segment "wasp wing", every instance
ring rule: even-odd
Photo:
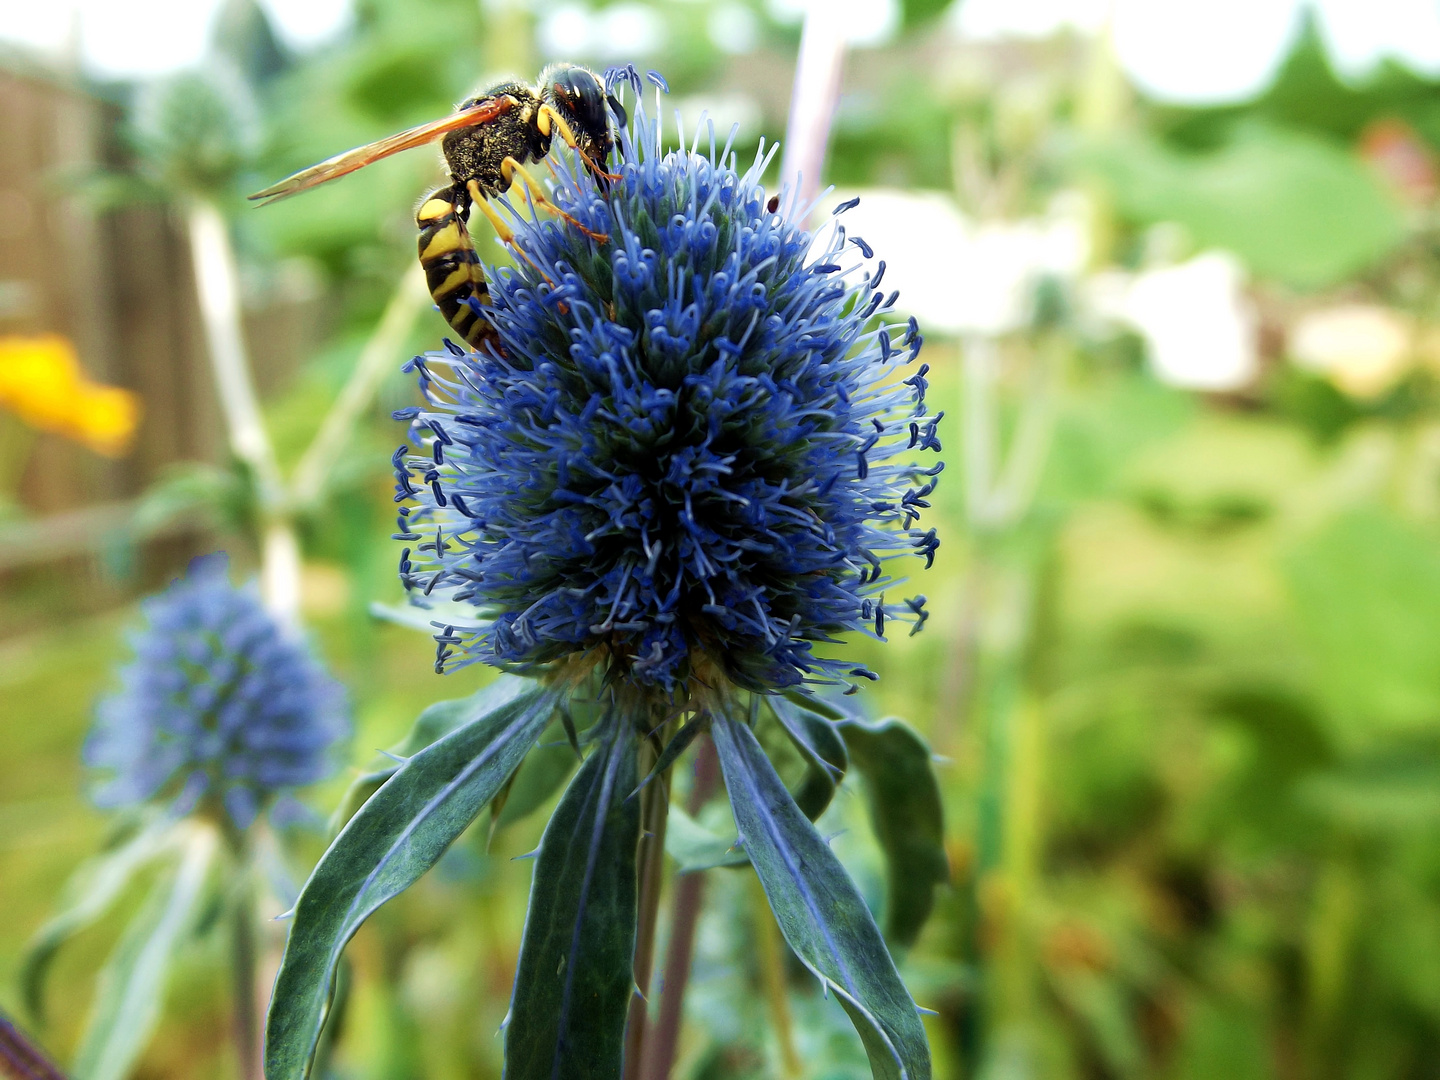
[[[263,190],[247,196],[250,201],[261,200],[263,205],[288,197],[347,174],[387,156],[428,143],[453,130],[485,124],[504,114],[516,104],[515,99],[507,95],[488,99],[436,121],[415,127],[370,144],[347,151],[301,171]]]

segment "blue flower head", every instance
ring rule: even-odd
[[[279,790],[314,782],[330,772],[333,746],[348,730],[344,691],[301,642],[282,629],[262,607],[254,585],[236,589],[229,581],[225,554],[193,560],[186,576],[142,604],[146,624],[131,636],[135,659],[119,670],[120,690],[100,702],[84,753],[86,764],[110,774],[95,789],[93,799],[101,808],[129,805],[157,799],[173,800],[176,812],[187,812],[203,798],[217,799],[238,827],[247,828],[265,802]]]
[[[916,525],[942,466],[923,459],[941,447],[925,404],[927,365],[913,365],[922,342],[914,321],[894,327],[878,319],[897,299],[881,290],[886,264],[836,222],[815,238],[760,185],[767,155],[740,174],[728,144],[662,152],[658,125],[640,109],[618,139],[617,180],[599,185],[571,157],[560,160],[554,201],[602,242],[566,220],[516,214],[516,268],[488,270],[500,348],[469,353],[454,345],[411,361],[427,405],[398,412],[424,456],[403,445],[396,455],[401,579],[414,592],[473,604],[473,622],[440,627],[437,668],[479,660],[519,672],[544,667],[577,653],[590,654],[612,676],[666,691],[719,676],[759,692],[874,674],[818,652],[853,630],[883,636],[892,620],[924,622],[924,598],[888,599],[887,557],[909,551],[930,564],[939,540]]]

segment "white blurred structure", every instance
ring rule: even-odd
[[[952,24],[959,36],[982,39],[1047,36],[1067,27],[1083,33],[1098,33],[1109,22],[1118,61],[1128,77],[1143,91],[1160,99],[1194,104],[1239,101],[1262,92],[1293,44],[1307,14],[1313,12],[1333,63],[1347,77],[1363,77],[1387,56],[1426,74],[1440,72],[1440,5],[1431,0],[1209,0],[1200,4],[1171,0],[966,0],[953,8]]]
[[[1128,76],[1146,91],[1166,100],[1194,102],[1235,101],[1261,91],[1294,39],[1308,6],[1315,14],[1336,68],[1353,77],[1362,76],[1386,56],[1430,74],[1440,70],[1440,5],[1431,0],[1211,0],[1201,5],[1172,0],[964,0],[954,6],[951,24],[962,37],[1046,36],[1067,27],[1083,33],[1097,32],[1110,21],[1118,57]],[[111,77],[151,76],[190,67],[200,59],[221,0],[64,0],[51,4],[0,0],[0,38],[57,54],[76,54],[91,71]],[[576,3],[556,4],[528,1],[540,19],[543,48],[552,55],[636,56],[657,47],[663,17],[651,6],[627,1],[597,9]],[[287,42],[299,49],[336,35],[350,20],[350,0],[260,0]],[[824,0],[824,11],[855,48],[893,41],[899,26],[898,0]],[[725,49],[744,53],[759,41],[751,8],[732,1],[717,8],[709,31]],[[816,0],[766,0],[769,16],[783,22],[799,20]]]
[[[1081,197],[1069,193],[1055,201],[1046,216],[1011,222],[973,222],[964,216],[950,197],[941,193],[875,189],[832,195],[829,206],[859,193],[861,203],[840,218],[849,235],[862,237],[887,264],[884,288],[900,290],[899,310],[917,316],[926,332],[996,336],[1021,328],[1030,322],[1036,286],[1046,277],[1076,278],[1089,260],[1087,206]]]
[[[850,235],[862,237],[887,264],[884,286],[900,290],[897,310],[916,316],[924,332],[989,339],[1025,328],[1032,322],[1037,285],[1049,277],[1068,283],[1081,302],[1083,318],[1133,327],[1145,340],[1148,358],[1158,379],[1176,387],[1207,391],[1231,391],[1248,385],[1258,373],[1257,315],[1244,290],[1247,275],[1238,258],[1224,251],[1211,251],[1180,263],[1129,274],[1116,270],[1089,275],[1089,208],[1084,196],[1070,191],[1056,198],[1045,216],[1010,222],[974,222],[963,216],[949,195],[879,189],[831,195],[830,206],[859,193],[860,203],[838,219]]]
[[[205,54],[213,25],[224,0],[60,0],[56,3],[36,4],[27,0],[0,0],[0,40],[22,44],[63,59],[78,60],[85,68],[103,77],[150,77],[194,67]],[[333,38],[349,24],[352,0],[259,0],[283,41],[300,50]]]
[[[1258,372],[1257,314],[1244,292],[1245,272],[1239,260],[1225,251],[1209,251],[1177,265],[1141,272],[1124,286],[1116,316],[1136,329],[1145,340],[1147,357],[1158,379],[1176,387],[1215,392],[1238,390],[1252,382]]]
[[[1375,398],[1391,388],[1407,369],[1413,357],[1417,327],[1411,317],[1381,305],[1350,303],[1315,310],[1301,316],[1290,329],[1288,351],[1296,365],[1329,378],[1342,391],[1358,398]]]

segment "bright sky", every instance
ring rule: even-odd
[[[1318,13],[1320,29],[1333,60],[1342,73],[1360,77],[1388,55],[1424,73],[1440,73],[1440,4],[1435,0],[1205,0],[1200,4],[1189,0],[966,0],[953,10],[952,24],[962,35],[985,38],[1044,34],[1062,24],[1093,31],[1113,17],[1114,44],[1122,67],[1137,84],[1158,98],[1199,103],[1241,100],[1262,90],[1287,52],[1308,7]]]
[[[1440,74],[1440,3],[1435,0],[1131,0],[961,0],[950,20],[956,32],[972,37],[1043,36],[1065,24],[1092,31],[1112,12],[1116,50],[1129,76],[1151,93],[1170,100],[1199,102],[1243,99],[1264,87],[1294,36],[1307,3],[1319,12],[1321,29],[1340,70],[1358,76],[1390,55],[1419,70]],[[0,37],[60,53],[77,34],[83,61],[95,73],[111,76],[146,76],[192,65],[201,57],[219,0],[0,0]],[[579,3],[533,4],[553,17],[542,20],[542,35],[549,44],[572,43],[583,28],[587,46],[603,46],[602,36],[633,47],[639,38],[627,17],[652,14],[637,3],[612,4],[603,16],[590,16]],[[349,0],[261,0],[285,39],[300,49],[341,31],[348,16]],[[846,0],[838,6],[876,12],[856,45],[876,44],[894,33],[893,0]],[[810,0],[765,0],[778,17],[798,16]],[[722,4],[716,19],[729,25],[750,17],[744,3]],[[827,10],[836,18],[837,0],[825,0]]]
[[[78,32],[80,53],[86,67],[103,76],[152,76],[195,65],[204,53],[213,20],[221,6],[221,0],[44,0],[0,0],[0,39],[19,42],[55,55],[68,52]],[[350,0],[258,0],[285,42],[299,49],[321,42],[341,30],[349,17]]]

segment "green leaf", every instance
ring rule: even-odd
[[[1120,213],[1139,222],[1175,221],[1185,226],[1201,248],[1220,247],[1236,252],[1255,273],[1304,289],[1324,288],[1365,271],[1405,239],[1404,213],[1373,172],[1353,154],[1333,141],[1257,122],[1242,124],[1229,144],[1209,154],[1179,153],[1154,140],[1123,140],[1093,151],[1088,160],[1108,183]]]
[[[795,803],[749,728],[728,718],[716,718],[713,733],[737,826],[784,936],[797,956],[834,992],[860,1034],[874,1075],[885,1080],[929,1080],[932,1072],[929,1051],[917,1008],[903,985],[870,912],[839,861]]]
[[[76,1080],[123,1080],[144,1048],[160,1013],[169,968],[177,944],[191,929],[212,860],[218,845],[218,834],[208,827],[192,826],[186,838],[178,865],[156,882],[147,901],[125,931],[99,976],[95,1003],[72,1070]]]
[[[1293,548],[1285,562],[1294,609],[1314,673],[1311,682],[1328,715],[1331,736],[1343,751],[1352,752],[1378,747],[1398,736],[1413,736],[1435,731],[1436,702],[1440,699],[1440,666],[1435,663],[1440,641],[1435,612],[1440,609],[1440,557],[1432,537],[1391,513],[1369,509],[1349,512],[1333,520]]]
[[[901,0],[902,26],[905,30],[910,30],[929,22],[943,13],[951,6],[952,0]]]
[[[532,683],[527,690],[477,715],[409,759],[356,813],[322,856],[301,893],[273,994],[267,1023],[266,1070],[267,1080],[298,1080],[306,1075],[324,1020],[337,963],[345,945],[372,911],[410,886],[438,860],[515,771],[549,721],[558,696],[555,690]],[[482,693],[468,700],[489,703]]]
[[[949,879],[949,869],[943,841],[943,806],[928,747],[915,731],[895,718],[872,723],[851,718],[839,727],[856,768],[864,775],[873,830],[887,859],[888,879],[885,936],[892,944],[912,945],[933,908],[935,887]]]
[[[807,763],[807,771],[794,797],[797,804],[811,821],[817,820],[829,805],[849,766],[849,758],[845,743],[831,722],[811,708],[802,707],[783,697],[774,697],[768,700],[772,710],[795,746]]]
[[[637,743],[620,724],[617,731],[582,766],[546,827],[538,853],[505,1042],[506,1080],[581,1080],[620,1077],[624,1032],[632,985],[637,913],[636,868],[641,799],[628,797],[637,783]]]
[[[423,710],[403,740],[387,752],[395,758],[407,759],[479,716],[511,701],[534,686],[533,680],[502,674],[496,680],[467,698],[449,700],[435,703]],[[346,791],[330,820],[331,833],[337,833],[359,809],[400,767],[400,763],[387,757],[386,762],[357,777]]]
[[[665,851],[677,862],[677,872],[683,874],[724,866],[738,866],[749,863],[749,856],[737,846],[738,835],[724,836],[712,831],[678,806],[673,805],[669,808],[665,838]]]
[[[61,900],[61,910],[40,928],[27,946],[20,975],[20,984],[26,1007],[37,1021],[43,1020],[44,1004],[43,998],[44,982],[50,963],[58,949],[70,938],[95,922],[110,909],[139,870],[167,849],[167,835],[173,823],[165,818],[158,818],[118,847],[83,862],[66,884]]]

